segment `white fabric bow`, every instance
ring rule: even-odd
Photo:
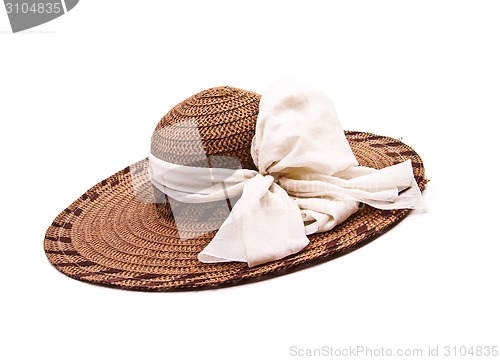
[[[199,260],[205,263],[236,261],[247,262],[250,267],[286,257],[300,251],[310,243],[306,235],[330,230],[356,212],[361,202],[380,209],[424,209],[420,191],[415,181],[410,160],[380,170],[359,166],[340,125],[333,104],[326,94],[283,79],[275,84],[262,96],[252,147],[252,158],[259,171],[244,169],[199,168],[172,164],[150,155],[149,159],[151,180],[155,186],[172,198],[187,203],[199,203],[215,201],[241,196],[213,239],[198,256]]]

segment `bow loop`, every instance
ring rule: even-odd
[[[252,153],[255,164],[262,174],[283,174],[301,172],[316,173],[330,175],[349,167],[359,165],[345,137],[332,102],[326,94],[291,81],[283,80],[275,83],[261,98],[255,136],[252,145]]]

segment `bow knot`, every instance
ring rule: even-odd
[[[170,164],[150,155],[150,171],[153,184],[168,195],[178,200],[191,203],[223,200],[237,195],[241,196],[212,240],[198,256],[199,260],[207,263],[234,261],[247,262],[250,267],[282,258],[300,251],[310,243],[307,235],[331,230],[357,211],[361,202],[380,209],[424,208],[420,191],[414,179],[410,160],[380,170],[359,166],[340,125],[333,104],[325,94],[290,82],[282,81],[276,83],[261,99],[255,134],[251,149],[252,158],[259,171],[243,169],[237,170],[210,168],[194,168]],[[163,175],[169,170],[169,176]]]

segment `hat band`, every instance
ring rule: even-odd
[[[254,140],[252,144],[252,159],[259,170],[192,167],[165,162],[151,154],[149,158],[150,177],[154,186],[171,198],[186,203],[202,203],[233,199],[241,196],[234,204],[230,213],[212,240],[197,257],[201,262],[208,263],[235,261],[245,262],[251,267],[283,258],[301,251],[310,243],[307,235],[331,230],[358,210],[360,202],[380,209],[423,209],[424,205],[419,188],[415,181],[410,160],[380,170],[359,166],[341,128],[332,103],[325,94],[291,82],[282,81],[275,84],[261,99]]]

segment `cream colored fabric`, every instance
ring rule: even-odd
[[[250,267],[282,258],[300,251],[310,243],[307,235],[331,230],[357,211],[361,202],[380,209],[424,209],[420,191],[414,179],[410,160],[381,170],[359,166],[340,125],[332,102],[326,94],[289,81],[278,81],[262,97],[252,147],[252,158],[259,171],[243,169],[198,168],[171,164],[150,155],[150,173],[153,184],[170,197],[183,202],[192,203],[208,202],[241,196],[213,239],[198,256],[200,261],[208,263],[234,261],[246,262]]]

